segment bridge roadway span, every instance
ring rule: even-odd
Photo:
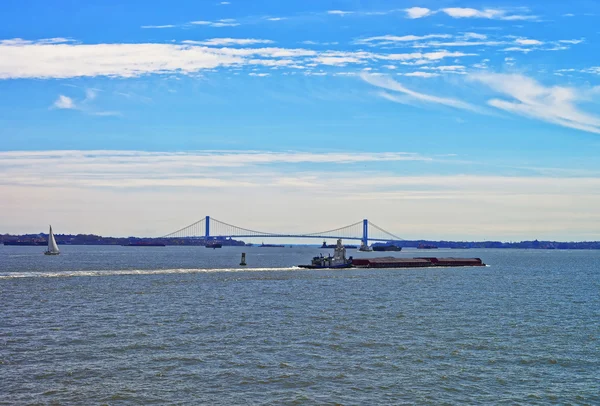
[[[162,237],[165,238],[203,238],[207,239],[219,237],[224,238],[295,238],[332,239],[360,240],[364,245],[368,245],[368,241],[384,242],[402,240],[403,239],[381,228],[365,219],[356,223],[336,229],[314,233],[306,234],[297,234],[271,233],[252,230],[229,224],[206,216],[206,217],[190,225]],[[373,233],[370,232],[370,228],[374,229]]]

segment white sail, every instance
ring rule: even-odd
[[[51,225],[50,228],[48,240],[48,252],[51,253],[58,253],[60,252],[56,242],[53,233]]]

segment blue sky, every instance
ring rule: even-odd
[[[404,238],[501,239],[600,239],[600,113],[599,4],[591,1],[413,1],[178,1],[126,1],[86,1],[84,6],[70,1],[32,1],[3,3],[0,10],[0,186],[5,206],[0,215],[1,232],[39,231],[48,222],[56,223],[58,232],[93,232],[108,235],[161,235],[206,215],[254,229],[314,231],[311,222],[335,227],[367,217]]]

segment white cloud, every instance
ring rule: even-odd
[[[265,77],[271,75],[268,73],[258,73],[253,72],[249,73],[249,76],[261,77]]]
[[[453,41],[451,42],[430,42],[425,44],[421,44],[420,47],[424,47],[428,48],[433,47],[456,47],[479,46],[496,46],[500,45],[505,44],[505,42],[497,41]]]
[[[59,95],[58,99],[54,102],[53,107],[54,107],[58,109],[76,109],[76,105],[73,100],[73,99],[67,96],[61,95]]]
[[[103,111],[97,110],[92,106],[92,102],[97,98],[99,89],[91,88],[87,88],[85,91],[85,97],[78,100],[72,98],[64,95],[60,95],[50,108],[53,109],[65,109],[76,110],[89,115],[96,116],[123,116],[119,111]]]
[[[525,20],[537,20],[537,16],[517,14],[510,14],[507,10],[499,9],[493,9],[489,8],[481,10],[469,8],[452,7],[454,8],[445,8],[440,11],[451,17],[456,18],[475,18],[492,19],[512,21]]]
[[[445,66],[423,66],[419,68],[422,70],[433,70],[438,71],[443,73],[460,74],[466,74],[466,70],[465,72],[466,67],[462,65],[447,65]]]
[[[428,39],[441,38],[451,38],[451,35],[445,34],[430,34],[421,36],[415,35],[406,35],[402,36],[388,35],[369,37],[355,41],[355,43],[360,44],[369,44],[375,42],[382,44],[387,44],[397,42],[411,42]]]
[[[342,16],[347,15],[355,13],[351,11],[333,10],[329,10],[328,12],[327,10],[327,14],[334,15],[338,15]]]
[[[27,40],[20,38],[16,38],[10,39],[0,40],[0,45],[15,46],[34,44],[58,44],[74,42],[74,40],[66,38],[60,37],[53,38],[48,38],[36,40],[35,41],[31,40]]]
[[[167,25],[146,25],[140,27],[143,29],[159,29],[174,28],[177,26],[169,24]]]
[[[86,90],[86,96],[84,101],[92,101],[97,98],[98,91],[97,89],[89,88],[87,89]]]
[[[202,20],[192,21],[188,24],[196,25],[200,25],[220,28],[223,27],[233,27],[241,25],[234,19],[220,19],[222,20],[214,21],[210,21]]]
[[[270,17],[265,20],[272,21],[280,21],[288,19],[285,17]]]
[[[519,38],[515,40],[515,42],[516,44],[524,46],[530,46],[543,45],[543,42],[539,41],[539,40],[523,38]]]
[[[488,104],[499,109],[516,114],[579,130],[600,134],[600,117],[579,110],[576,103],[585,100],[584,93],[578,89],[558,86],[546,87],[531,78],[517,74],[477,74],[470,77],[475,81],[482,83],[497,92],[512,98],[508,100],[500,99],[490,99]]]
[[[575,45],[584,42],[584,39],[580,39],[578,40],[575,39],[571,40],[559,40],[558,42],[560,43],[571,44]]]
[[[509,47],[504,49],[503,50],[503,51],[508,52],[521,52],[526,54],[534,50],[531,48],[513,47]]]
[[[457,71],[464,70],[466,66],[460,65],[449,65],[445,66],[428,67],[424,67],[421,69],[426,69],[444,71]]]
[[[387,76],[366,74],[364,73],[359,76],[364,80],[364,81],[372,85],[385,89],[401,93],[404,95],[409,97],[413,101],[443,105],[459,109],[474,111],[480,111],[477,107],[457,99],[439,97],[410,90]]]
[[[308,49],[267,47],[259,48],[243,48],[225,47],[225,45],[246,45],[270,40],[217,38],[200,42],[215,46],[198,45],[193,41],[185,41],[185,44],[166,44],[148,43],[126,44],[52,44],[15,41],[8,44],[0,44],[0,79],[35,78],[62,78],[102,76],[127,78],[150,74],[191,74],[204,70],[260,64],[259,59],[264,60],[264,65],[291,65],[290,60],[295,59],[297,65],[310,66],[310,63],[328,65],[361,64],[372,63],[376,61],[413,61],[418,64],[450,58],[457,58],[476,55],[472,53],[453,52],[442,50],[432,52],[386,53],[331,51],[320,51]],[[286,61],[275,63],[276,59]]]
[[[245,38],[247,39],[225,38],[213,38],[208,40],[200,41],[196,41],[188,40],[182,41],[182,43],[189,44],[196,44],[210,46],[216,46],[239,45],[243,45],[266,44],[271,44],[275,42],[271,40],[257,39]]]
[[[425,72],[421,71],[416,71],[414,72],[405,73],[401,74],[404,76],[415,77],[428,78],[440,76],[439,75],[438,73]]]
[[[358,64],[365,63],[365,60],[359,57],[351,56],[337,56],[331,55],[333,56],[320,56],[313,59],[317,63],[330,66],[344,66],[350,63],[354,64]]]
[[[228,5],[232,4],[228,1],[223,1],[217,4],[221,5]]]
[[[487,40],[487,35],[483,34],[468,32],[463,34],[463,38],[468,40],[469,39]]]
[[[427,8],[417,7],[411,7],[413,8],[408,8],[404,10],[406,13],[408,18],[413,19],[417,19],[425,17],[430,15],[434,13],[433,11]]]
[[[171,73],[175,72],[188,73],[220,66],[228,66],[243,63],[243,58],[230,52],[221,52],[209,48],[167,44],[111,44],[77,45],[59,44],[55,45],[35,44],[29,44],[18,46],[0,45],[0,79],[19,78],[61,78],[95,76],[133,77],[151,73]]]

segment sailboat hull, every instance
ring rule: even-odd
[[[43,253],[45,254],[43,255],[58,255],[61,253],[59,252],[53,252],[47,251]]]

